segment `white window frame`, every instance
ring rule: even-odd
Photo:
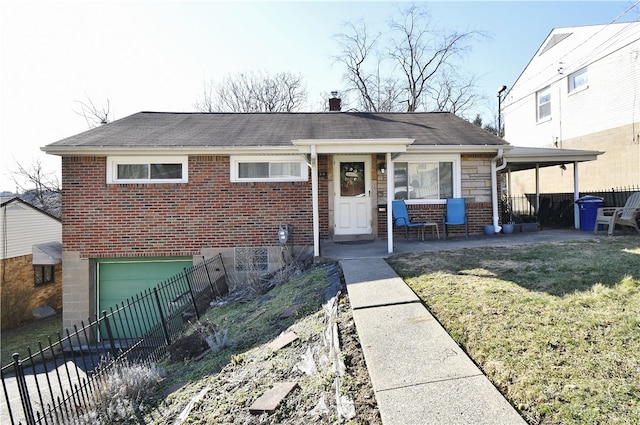
[[[308,181],[308,167],[306,159],[302,156],[296,155],[267,155],[263,156],[231,156],[230,161],[230,178],[231,182],[281,182],[304,181]],[[240,164],[244,163],[300,163],[300,175],[286,177],[246,178],[241,178],[239,172]]]
[[[453,197],[458,198],[462,196],[461,179],[462,179],[461,164],[461,156],[458,154],[437,154],[435,155],[401,155],[395,159],[393,164],[395,177],[395,163],[397,162],[413,164],[418,163],[433,163],[452,162],[452,173]],[[434,205],[441,204],[446,204],[446,199],[406,199],[405,204],[417,204],[415,205],[428,204]],[[394,183],[394,193],[395,191],[395,181]]]
[[[536,115],[537,121],[545,121],[551,119],[551,93],[550,86],[548,86],[536,92]],[[547,115],[541,116],[541,107],[548,105],[549,110]],[[549,100],[541,104],[541,98],[544,96],[548,96]]]
[[[151,184],[174,183],[188,183],[188,156],[116,156],[107,158],[107,184]],[[117,169],[118,165],[131,164],[182,164],[182,178],[178,179],[118,179]]]
[[[573,93],[584,90],[584,89],[588,88],[588,68],[586,67],[572,73],[568,77],[568,93]],[[576,81],[582,82],[580,83],[582,84],[576,85]],[[578,78],[583,76],[585,77],[584,79]]]

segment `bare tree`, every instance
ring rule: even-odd
[[[344,32],[334,36],[340,47],[340,54],[335,57],[336,61],[343,64],[346,68],[343,78],[346,84],[345,94],[355,96],[357,100],[357,109],[366,112],[390,112],[398,110],[398,102],[403,95],[403,91],[398,79],[391,77],[382,78],[380,73],[383,60],[375,49],[381,37],[380,33],[373,35],[369,34],[366,24],[362,20],[355,23],[345,22]]]
[[[344,78],[348,90],[359,93],[361,108],[365,111],[391,111],[403,109],[408,112],[423,110],[455,110],[459,113],[470,108],[475,101],[473,77],[468,81],[459,82],[456,73],[451,72],[457,59],[461,58],[469,48],[468,43],[480,33],[474,31],[462,32],[446,32],[437,30],[431,21],[431,17],[425,9],[413,5],[400,12],[399,16],[389,23],[389,39],[383,42],[381,34],[371,37],[364,22],[346,23],[344,32],[335,36],[342,50],[336,60],[346,67]]]
[[[248,72],[250,73],[229,74],[219,83],[212,82],[205,85],[202,98],[198,99],[195,105],[196,110],[203,112],[294,112],[300,110],[307,98],[306,88],[302,76],[284,72],[273,75],[263,72]]]
[[[106,103],[98,107],[89,97],[86,102],[80,101],[75,101],[75,103],[79,105],[79,110],[74,110],[75,113],[83,117],[90,129],[109,123],[111,121],[110,116],[110,104],[109,99],[106,99]]]
[[[20,198],[45,211],[57,217],[61,217],[61,191],[59,182],[55,173],[45,171],[41,161],[36,158],[28,168],[17,162],[17,168],[11,172],[11,176],[20,193]]]
[[[442,112],[450,112],[462,116],[467,112],[478,104],[481,98],[476,89],[476,83],[477,79],[475,75],[466,78],[462,78],[453,71],[450,73],[443,73],[434,84],[430,86],[425,94],[429,98],[423,102],[433,106],[435,111]]]

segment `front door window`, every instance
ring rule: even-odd
[[[365,162],[340,162],[340,196],[345,197],[352,197],[365,196],[366,185],[365,182]]]

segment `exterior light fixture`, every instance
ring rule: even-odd
[[[283,224],[285,225],[280,225],[278,232],[278,237],[279,243],[283,245],[287,243],[289,235],[289,229],[287,224]]]
[[[385,174],[386,170],[386,165],[383,161],[382,163],[378,164],[378,169],[381,174]]]

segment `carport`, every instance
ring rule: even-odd
[[[513,147],[504,153],[502,164],[496,168],[496,171],[502,171],[507,173],[507,195],[511,199],[511,173],[519,171],[535,169],[535,188],[535,210],[538,211],[540,206],[539,169],[544,167],[573,165],[573,196],[574,202],[578,200],[579,196],[579,163],[589,161],[595,161],[599,155],[605,153],[601,151],[577,150],[549,148]],[[574,220],[576,229],[580,229],[580,221],[578,205],[574,205]]]

